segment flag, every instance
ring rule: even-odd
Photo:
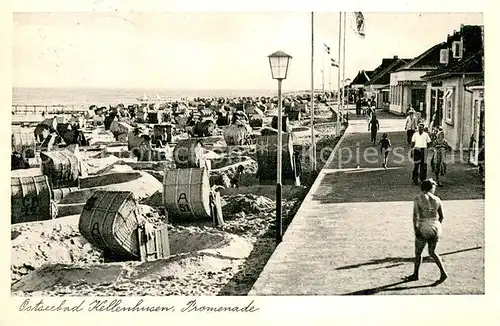
[[[333,59],[331,59],[331,66],[335,67],[339,67],[338,63],[335,63],[337,62]]]
[[[354,17],[354,25],[355,23],[354,30],[355,32],[359,37],[364,38],[365,36],[364,27],[365,29],[365,20],[363,14],[360,12],[355,12],[353,13]]]
[[[329,55],[330,53],[330,47],[325,44],[324,43],[325,50]]]

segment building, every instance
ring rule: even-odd
[[[460,31],[454,31],[453,35],[447,37],[446,45],[441,51],[441,56],[446,64],[442,67],[427,73],[420,78],[427,82],[426,101],[427,124],[432,127],[442,126],[447,143],[455,150],[469,150],[473,134],[477,130],[477,145],[479,145],[479,131],[481,104],[484,112],[484,100],[480,100],[482,81],[484,77],[484,70],[483,61],[484,55],[482,35],[482,26],[461,25]],[[473,107],[477,98],[477,111]]]
[[[394,58],[388,59],[384,58],[382,61],[382,64],[373,71],[373,75],[369,81],[365,85],[365,89],[367,94],[370,98],[374,99],[376,108],[379,109],[389,110],[390,94],[390,74],[404,65],[408,63],[412,59],[401,59],[396,56],[392,57]]]
[[[406,114],[410,107],[419,112],[421,117],[425,117],[426,103],[426,95],[427,87],[426,82],[420,78],[427,73],[444,66],[440,61],[440,57],[441,49],[446,48],[446,41],[433,46],[400,68],[390,74],[390,100],[389,111],[395,114]]]
[[[352,81],[350,84],[350,88],[353,90],[361,89],[364,88],[365,84],[370,81],[371,76],[373,75],[373,71],[372,71],[360,70],[357,75]]]

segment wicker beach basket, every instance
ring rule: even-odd
[[[258,170],[258,176],[261,184],[271,184],[276,182],[277,156],[278,147],[277,144],[277,135],[270,135],[266,136],[259,136],[256,141]],[[283,180],[295,180],[296,174],[294,161],[293,138],[291,133],[284,133],[282,139],[282,176]]]
[[[79,157],[70,151],[63,149],[50,151],[40,153],[42,174],[47,175],[52,189],[78,186],[78,180],[80,176],[84,176],[84,174]]]
[[[43,175],[37,175],[39,176],[21,177],[11,177],[11,224],[45,220],[55,218],[57,214],[57,208],[52,200],[52,193],[47,176]]]
[[[224,139],[226,143],[228,146],[239,145],[244,145],[246,144],[249,137],[249,131],[247,127],[243,124],[233,124],[229,126],[228,126],[224,133]]]
[[[208,173],[207,169],[182,169],[166,170],[163,185],[163,202],[167,211],[172,218],[185,221],[200,220],[206,220],[211,218],[210,201],[210,185]]]
[[[137,231],[139,227],[140,212],[137,201],[132,191],[104,191],[98,190],[88,200],[81,214],[79,222],[79,230],[83,237],[93,245],[107,253],[111,254],[127,260],[137,260],[141,258]]]
[[[172,156],[177,168],[200,168],[205,166],[204,149],[200,138],[192,138],[188,139],[179,140],[177,144],[174,149]]]
[[[36,143],[35,134],[30,130],[22,128],[24,129],[18,131],[12,132],[12,151],[22,154],[24,158],[34,158],[35,156]]]

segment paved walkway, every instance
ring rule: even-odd
[[[443,180],[444,188],[438,188],[437,193],[444,201],[444,234],[437,250],[442,256],[450,278],[438,286],[431,286],[439,276],[438,269],[427,256],[421,267],[421,279],[416,282],[402,282],[401,277],[411,274],[413,267],[412,199],[419,191],[419,187],[411,184],[412,163],[409,159],[402,119],[386,118],[381,114],[381,132],[387,132],[394,148],[398,148],[401,158],[394,153],[389,160],[389,168],[385,171],[381,166],[382,162],[369,142],[366,121],[352,119],[347,132],[336,153],[329,159],[285,234],[283,241],[276,249],[249,295],[326,295],[359,294],[461,294],[484,293],[484,187],[473,168],[465,163],[449,164],[447,174]]]

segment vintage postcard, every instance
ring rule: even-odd
[[[495,58],[484,54],[494,27],[486,26],[482,8],[456,12],[402,11],[349,9],[274,11],[112,10],[98,10],[13,10],[9,19],[10,43],[8,98],[1,98],[6,112],[5,141],[10,137],[10,200],[5,197],[5,209],[10,206],[10,242],[4,243],[10,255],[10,314],[39,320],[37,313],[52,313],[58,318],[74,320],[67,312],[83,313],[91,319],[100,313],[117,322],[111,313],[157,312],[178,317],[223,314],[261,323],[281,318],[257,319],[272,314],[271,305],[295,307],[310,302],[318,318],[327,314],[312,302],[321,297],[335,306],[370,296],[388,295],[397,301],[432,295],[466,295],[479,310],[486,295],[485,238],[486,139],[485,62]],[[300,303],[284,303],[297,295]]]

